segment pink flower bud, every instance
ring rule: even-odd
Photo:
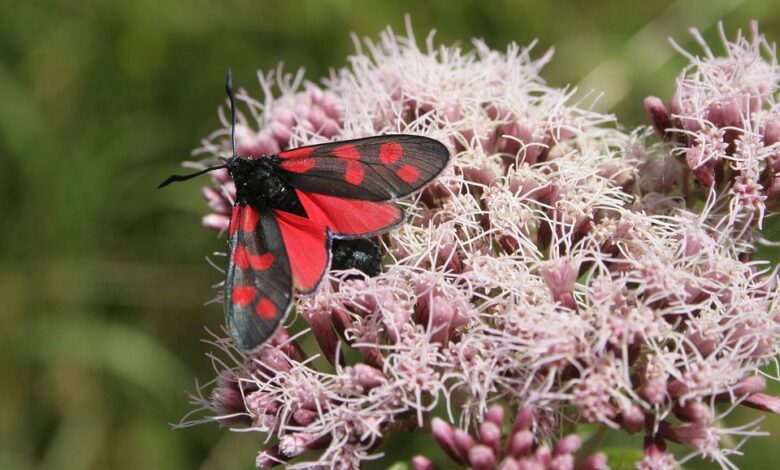
[[[303,360],[306,356],[299,344],[291,338],[289,331],[284,326],[278,328],[276,332],[267,343],[268,346],[276,348],[290,358],[297,361]]]
[[[307,426],[312,423],[316,421],[318,414],[314,410],[302,409],[298,409],[293,412],[293,418],[297,424],[303,426]]]
[[[279,403],[276,399],[266,392],[258,391],[248,395],[246,399],[246,406],[248,411],[254,415],[267,414],[273,414],[279,409]]]
[[[497,460],[496,456],[489,447],[482,445],[474,445],[468,452],[468,460],[474,470],[492,470],[496,469]]]
[[[423,456],[415,456],[412,460],[412,465],[415,470],[439,470],[439,467],[435,465],[432,461],[427,458]]]
[[[216,214],[211,213],[206,215],[202,217],[202,222],[203,226],[207,228],[212,229],[219,231],[224,231],[228,230],[230,222],[230,218],[226,215]]]
[[[542,463],[537,461],[535,458],[531,457],[532,458],[527,458],[520,461],[519,460],[518,467],[521,470],[545,470],[546,466]]]
[[[670,117],[661,99],[654,96],[650,96],[645,99],[644,104],[645,110],[649,121],[655,130],[658,136],[664,140],[668,140],[668,132],[667,130],[673,127]]]
[[[736,95],[722,98],[709,106],[706,119],[713,123],[717,127],[722,128],[731,126],[740,127],[743,125],[742,118],[745,112],[744,108],[745,96]]]
[[[455,443],[460,452],[464,455],[468,455],[469,451],[475,446],[475,442],[473,438],[465,431],[459,428],[456,428],[453,434]]]
[[[644,382],[640,390],[640,396],[652,404],[661,404],[666,399],[667,391],[667,381],[660,379],[649,379]]]
[[[550,448],[545,445],[540,445],[536,450],[534,454],[535,458],[541,463],[546,466],[552,461],[552,452]]]
[[[281,464],[285,459],[279,455],[279,446],[274,446],[259,452],[256,458],[256,466],[259,468],[272,468]]]
[[[240,383],[236,375],[233,371],[224,371],[218,376],[217,385],[212,393],[212,401],[216,405],[218,414],[225,417],[219,419],[221,423],[229,424],[234,423],[246,423],[252,421],[246,416],[247,410]]]
[[[668,440],[687,445],[697,450],[701,450],[712,444],[717,444],[717,433],[711,432],[709,424],[701,423],[690,424],[679,426],[672,426],[668,421],[664,421],[659,424],[659,436]],[[711,442],[714,438],[716,442]]]
[[[631,406],[624,408],[621,412],[622,427],[631,435],[640,431],[644,428],[645,420],[644,412],[637,405],[631,405]]]
[[[499,464],[498,470],[521,470],[521,467],[517,460],[511,457],[507,457]]]
[[[282,435],[279,441],[279,453],[288,458],[293,458],[307,451],[312,449],[311,445],[317,440],[314,435],[306,432],[299,432],[295,433]]]
[[[500,455],[501,435],[501,429],[496,424],[489,421],[484,421],[479,428],[479,439],[480,443],[492,449],[494,455],[496,456]]]
[[[235,187],[233,184],[232,179],[229,173],[226,169],[218,169],[220,170],[215,170],[209,173],[213,181],[218,185],[224,185],[228,183],[232,185],[231,189],[233,194],[235,193]]]
[[[715,181],[715,175],[713,165],[715,156],[711,156],[709,160],[705,160],[705,150],[699,146],[695,146],[688,149],[686,153],[686,162],[688,166],[702,185],[706,187],[711,187]]]
[[[578,450],[582,442],[580,437],[575,434],[571,434],[560,439],[556,444],[554,450],[554,455],[572,454]]]
[[[577,470],[609,470],[607,455],[601,452],[599,452],[592,455],[585,460],[582,464],[577,467]]]
[[[343,355],[339,354],[339,341],[333,326],[331,312],[326,305],[315,304],[312,308],[306,308],[302,309],[302,313],[311,326],[313,334],[325,358],[332,364],[336,363],[337,358],[343,359]]]
[[[674,413],[680,420],[695,423],[709,423],[712,419],[712,410],[707,406],[700,402],[691,400],[686,402],[684,405],[679,405],[674,408]]]
[[[209,186],[205,186],[201,188],[201,193],[206,200],[210,209],[214,212],[227,215],[232,212],[232,206],[228,200],[223,196],[221,192],[214,188]]]
[[[760,392],[766,388],[766,381],[764,377],[760,375],[755,375],[743,378],[738,381],[736,385],[732,388],[732,392],[737,396],[741,396],[748,395]]]
[[[513,424],[511,428],[511,432],[514,433],[521,431],[525,431],[530,430],[533,423],[533,409],[529,406],[525,406],[520,409],[515,417]]]
[[[574,470],[574,456],[571,454],[563,454],[554,456],[547,466],[547,469],[552,470]]]
[[[274,121],[271,125],[271,131],[274,138],[277,142],[280,147],[286,147],[292,136],[292,128],[288,125],[280,121]]]
[[[744,405],[756,409],[773,413],[780,416],[780,398],[762,393],[753,393],[741,403]]]
[[[534,436],[529,430],[522,430],[521,431],[515,432],[510,435],[509,441],[507,447],[507,454],[519,459],[527,454],[533,446],[534,442]]]
[[[357,364],[346,369],[351,379],[357,384],[367,390],[373,388],[377,387],[385,383],[387,379],[381,370],[366,364]]]
[[[500,430],[503,425],[504,415],[504,408],[500,405],[492,405],[487,411],[484,416],[484,420],[494,423]]]
[[[258,157],[277,154],[281,149],[278,143],[274,138],[270,129],[265,129],[259,133],[251,135],[247,135],[242,138],[237,138],[238,150],[239,155]]]
[[[450,458],[457,462],[462,464],[465,463],[465,458],[466,453],[461,451],[455,441],[454,431],[450,424],[443,420],[435,416],[431,422],[431,431],[433,436],[440,446]]]
[[[764,146],[770,146],[780,141],[780,120],[775,119],[768,122],[763,126],[762,133],[763,140]]]
[[[552,260],[540,269],[540,273],[545,282],[552,293],[554,300],[563,306],[573,310],[576,306],[573,295],[574,288],[578,275],[580,263],[570,260],[561,258]]]

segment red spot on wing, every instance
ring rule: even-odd
[[[315,167],[316,162],[312,155],[315,149],[314,147],[303,147],[280,152],[279,156],[282,160],[280,163],[280,167],[288,171],[298,173],[305,173]]]
[[[256,226],[259,220],[259,215],[255,209],[248,205],[241,207],[240,213],[240,217],[241,230],[247,233],[251,233],[255,231]]]
[[[274,319],[277,313],[277,309],[274,303],[267,297],[262,297],[257,303],[255,309],[257,315],[264,319],[269,320]]]
[[[341,146],[340,146],[333,149],[333,154],[339,158],[345,160],[352,161],[360,159],[360,154],[355,146],[350,144],[346,144]]]
[[[231,239],[236,230],[240,216],[241,207],[237,205],[233,205],[228,232],[229,236]]]
[[[270,252],[259,255],[249,255],[249,262],[253,269],[262,271],[266,270],[272,266],[274,261],[274,256]]]
[[[271,267],[274,261],[274,256],[270,252],[258,255],[253,254],[246,250],[245,245],[240,244],[234,249],[233,261],[240,269],[245,270],[251,266],[254,270],[264,271]]]
[[[363,166],[360,162],[356,161],[347,161],[346,168],[345,180],[349,183],[353,185],[359,185],[363,181],[365,172]]]
[[[329,261],[329,250],[326,226],[319,221],[282,211],[276,210],[275,212],[287,254],[295,287],[303,293],[311,293],[318,287],[327,269]]]
[[[390,142],[381,145],[380,148],[379,157],[383,164],[388,165],[395,163],[401,157],[403,153],[403,149],[401,145],[396,142]]]
[[[412,184],[418,181],[420,177],[418,169],[412,165],[405,165],[396,170],[397,176],[407,183]]]
[[[234,286],[231,292],[231,302],[235,305],[239,307],[243,307],[250,304],[254,298],[257,289],[253,286],[240,286]]]
[[[401,222],[404,216],[402,210],[393,203],[357,200],[304,192],[296,189],[297,195],[310,219],[331,229],[334,234],[352,236],[363,236],[372,235],[385,231]]]
[[[283,159],[302,159],[310,156],[314,151],[314,147],[302,147],[299,148],[283,151],[278,154],[279,157]]]
[[[285,170],[296,173],[305,173],[315,167],[316,163],[315,159],[310,157],[296,159],[284,160],[280,163],[280,167]]]

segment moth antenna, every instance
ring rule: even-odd
[[[210,167],[192,174],[186,175],[173,175],[169,177],[158,186],[158,189],[162,188],[174,182],[185,181],[203,174],[209,172],[219,169],[226,168],[228,164],[225,164],[213,167]]]
[[[232,86],[232,69],[229,68],[227,74],[226,83],[225,87],[229,99],[231,112],[231,138],[232,156],[236,157],[236,142],[235,138],[236,116],[236,111],[234,94]],[[210,167],[195,173],[187,175],[173,175],[168,178],[159,185],[158,189],[166,186],[174,182],[186,181],[190,179],[215,170],[225,168],[228,166],[228,160],[221,157],[218,159],[224,164],[214,167]]]
[[[235,157],[237,153],[236,150],[235,129],[236,125],[236,111],[234,94],[232,86],[232,70],[233,69],[229,68],[227,73],[226,84],[225,88],[229,99],[231,111],[231,135],[232,157]]]

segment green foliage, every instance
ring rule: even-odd
[[[272,69],[282,60],[290,70],[306,66],[310,80],[327,75],[329,68],[343,65],[352,48],[349,32],[373,36],[387,24],[402,32],[404,12],[409,12],[420,40],[434,27],[440,41],[464,43],[476,35],[498,49],[511,40],[525,45],[538,36],[539,52],[554,45],[558,55],[544,75],[553,85],[576,84],[608,92],[602,105],[616,112],[627,126],[643,122],[642,99],[646,94],[669,95],[680,63],[665,40],[668,34],[689,45],[685,27],[696,25],[712,37],[715,20],[726,17],[729,31],[756,17],[769,38],[780,41],[780,15],[773,1],[703,0],[644,2],[628,6],[619,0],[573,3],[557,0],[536,4],[506,0],[451,2],[248,1],[208,2],[203,0],[30,2],[11,0],[0,16],[0,213],[5,217],[0,237],[0,322],[3,334],[0,358],[0,468],[251,468],[261,443],[256,435],[226,433],[211,425],[174,431],[168,426],[190,410],[186,396],[196,377],[207,381],[215,376],[206,357],[204,326],[218,331],[222,313],[216,305],[203,306],[220,275],[203,262],[203,256],[222,248],[224,243],[199,225],[205,208],[194,182],[159,191],[155,188],[218,123],[214,109],[223,102],[222,83],[226,68],[233,67],[236,84],[259,95],[254,71]],[[396,439],[390,468],[405,468],[412,451],[436,447],[429,435],[415,434]],[[750,463],[772,455],[774,437],[749,442]],[[780,437],[780,420],[771,416],[764,425]],[[613,450],[630,460],[635,458],[633,451]],[[768,237],[777,238],[777,228],[768,228]],[[776,258],[776,248],[761,253]]]

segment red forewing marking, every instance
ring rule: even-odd
[[[315,159],[310,157],[300,158],[287,160],[283,160],[280,164],[280,167],[287,171],[298,173],[305,173],[315,167],[316,163]]]
[[[346,144],[333,149],[333,154],[340,158],[344,160],[353,161],[357,160],[361,157],[357,149],[354,145]]]
[[[353,185],[359,185],[363,181],[364,177],[364,167],[360,162],[356,161],[347,161],[346,165],[346,169],[345,180],[349,183]]]
[[[314,151],[314,147],[303,147],[284,151],[279,153],[279,157],[283,159],[300,159],[311,156]]]
[[[255,309],[256,312],[261,318],[269,320],[275,318],[277,311],[277,309],[273,302],[267,297],[262,297],[257,303]]]
[[[234,286],[231,292],[231,300],[233,304],[239,307],[242,307],[250,304],[254,297],[257,289],[253,286],[240,286]]]
[[[244,215],[241,219],[241,230],[247,233],[250,233],[254,232],[259,219],[258,213],[250,206],[244,206],[241,212]]]
[[[389,165],[394,163],[402,156],[403,150],[402,146],[395,142],[389,142],[380,146],[380,150],[379,155],[380,159],[385,165]]]
[[[396,170],[396,174],[406,183],[412,184],[418,181],[420,176],[417,168],[412,165],[405,165]]]
[[[237,227],[240,211],[240,206],[236,205],[237,206],[233,206],[228,233],[229,233],[229,237],[232,237]]]
[[[251,266],[255,270],[263,271],[271,267],[274,261],[274,257],[272,253],[269,252],[259,255],[252,254],[247,251],[243,245],[239,244],[234,251],[233,261],[239,268],[243,270],[247,269]]]

